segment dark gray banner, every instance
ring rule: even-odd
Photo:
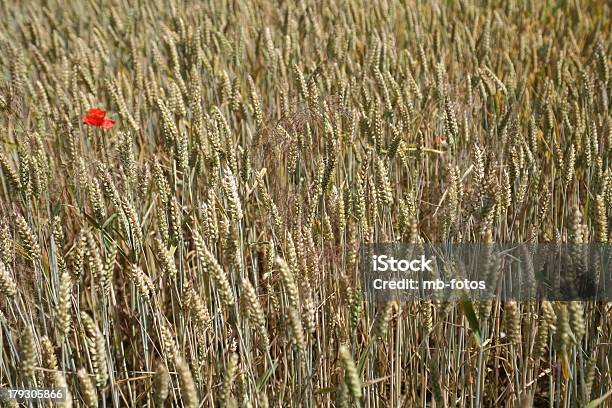
[[[571,301],[576,300],[612,301],[612,246],[601,244],[419,244],[390,243],[386,244],[362,244],[360,251],[360,269],[365,299],[371,301],[385,301],[392,300],[407,301],[420,299],[441,300],[455,300],[467,298],[475,300],[516,300],[520,301],[545,300]]]

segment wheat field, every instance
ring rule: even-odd
[[[606,301],[367,302],[360,282],[359,249],[363,243],[612,243],[612,153],[611,5],[605,1],[336,0],[295,2],[196,0],[26,0],[0,3],[0,388],[68,388],[65,407],[612,407],[612,306]]]

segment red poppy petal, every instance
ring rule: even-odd
[[[106,111],[98,108],[92,108],[88,110],[87,115],[87,116],[92,117],[99,118],[101,119],[105,117],[106,113]]]
[[[87,116],[83,118],[83,123],[94,126],[101,126],[103,123],[104,119],[102,118],[97,117],[93,116]]]
[[[101,125],[104,129],[108,129],[112,128],[115,124],[115,121],[111,119],[107,118],[105,118],[102,123]]]

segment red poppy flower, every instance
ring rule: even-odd
[[[434,142],[437,144],[439,144],[445,141],[445,137],[442,133],[442,135],[440,135],[438,139]]]
[[[106,129],[110,129],[115,125],[115,121],[111,119],[106,117],[106,111],[98,108],[92,108],[88,110],[86,115],[83,119],[83,123],[94,126],[99,127]]]

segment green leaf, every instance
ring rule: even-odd
[[[482,344],[482,339],[480,327],[478,319],[472,301],[465,299],[461,301],[461,307],[465,316],[467,319],[473,335],[476,340],[478,345],[481,346]]]
[[[256,387],[257,390],[260,391],[262,390],[276,368],[278,363],[274,362],[271,367],[267,370],[261,378],[257,380]]]
[[[585,408],[593,408],[597,407],[603,403],[606,399],[612,395],[612,390],[609,391],[601,397],[597,399],[592,401],[585,406]]]
[[[320,395],[334,392],[337,389],[335,388],[337,387],[334,386],[330,387],[320,388],[314,391],[315,396],[316,395]]]
[[[364,370],[366,361],[368,356],[368,349],[366,348],[361,354],[358,363],[358,370],[361,375],[363,375]]]

